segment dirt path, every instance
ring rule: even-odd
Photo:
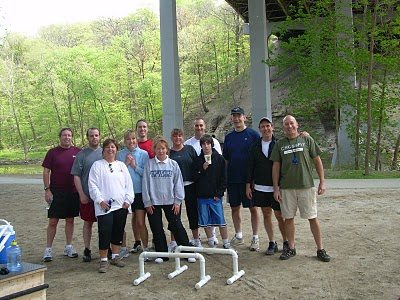
[[[393,186],[384,181],[365,183],[365,187],[355,190],[350,188],[363,186],[358,182],[328,182],[329,189],[326,195],[319,198],[319,214],[326,249],[333,258],[330,263],[322,263],[315,259],[315,246],[306,221],[296,218],[296,239],[298,256],[288,261],[280,261],[277,255],[269,257],[260,252],[250,252],[246,249],[250,238],[250,225],[248,212],[244,211],[243,220],[246,245],[238,248],[239,254],[239,268],[247,272],[242,279],[230,286],[226,285],[226,279],[231,276],[232,263],[230,258],[217,255],[206,255],[206,272],[212,278],[201,290],[195,290],[194,286],[199,278],[199,263],[189,264],[189,269],[181,275],[170,281],[166,276],[175,269],[173,261],[158,265],[149,262],[145,268],[151,273],[151,277],[139,286],[133,286],[132,282],[138,275],[138,264],[137,255],[132,255],[126,259],[127,266],[122,269],[110,268],[106,274],[98,274],[97,269],[97,227],[93,234],[94,261],[85,264],[79,259],[64,258],[62,254],[64,243],[64,226],[61,220],[54,245],[55,259],[47,265],[45,280],[50,286],[48,290],[48,299],[208,299],[246,299],[398,299],[400,295],[400,260],[397,251],[400,244],[400,189],[399,180],[393,180]],[[24,260],[34,263],[41,263],[41,258],[45,243],[45,234],[47,219],[41,184],[4,184],[0,185],[0,198],[1,204],[0,217],[10,221],[14,227],[20,244],[24,252]],[[82,222],[77,218],[74,241],[74,245],[81,253],[83,245],[81,236]],[[229,207],[225,206],[226,217],[228,221],[230,234],[233,235]],[[260,230],[263,251],[266,246],[266,235],[264,230]],[[132,242],[132,234],[128,230],[128,240]],[[277,239],[281,248],[281,239],[277,234]]]

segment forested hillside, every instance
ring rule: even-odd
[[[53,25],[42,28],[38,36],[31,38],[2,30],[0,50],[0,150],[16,150],[24,153],[24,158],[29,160],[32,152],[45,150],[57,143],[58,130],[65,126],[73,127],[75,134],[75,144],[84,145],[86,127],[99,126],[103,135],[121,139],[124,130],[134,127],[135,121],[143,117],[149,121],[152,135],[161,134],[162,128],[159,18],[151,10],[140,10],[123,18],[101,19],[92,22],[69,25]],[[273,114],[277,119],[289,112],[300,116],[303,125],[326,147],[333,147],[340,117],[351,119],[350,133],[356,149],[355,167],[359,168],[365,160],[367,166],[379,168],[382,164],[397,168],[397,155],[400,144],[399,100],[400,94],[399,57],[400,13],[397,1],[383,0],[378,3],[356,1],[354,28],[355,51],[344,42],[351,33],[343,29],[340,16],[332,5],[332,1],[318,0],[312,10],[299,10],[295,18],[283,23],[274,34],[280,39],[277,43],[270,42],[271,60],[266,62],[272,66],[271,76],[273,89]],[[194,116],[205,116],[211,130],[221,139],[229,126],[229,108],[241,104],[250,112],[249,69],[249,37],[242,33],[243,20],[228,4],[217,5],[213,0],[184,0],[177,3],[178,33],[182,105],[186,129],[191,129],[190,122]],[[297,19],[303,20],[301,33],[290,30]],[[353,108],[349,116],[339,116],[337,111],[346,106]],[[356,76],[356,86],[349,84],[349,78]]]

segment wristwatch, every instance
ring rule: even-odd
[[[47,186],[46,186],[44,186],[44,190],[46,191],[47,190],[51,188]]]

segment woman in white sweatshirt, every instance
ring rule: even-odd
[[[106,139],[103,143],[103,159],[95,162],[92,166],[89,175],[89,193],[92,200],[93,198],[98,225],[100,261],[99,273],[105,273],[108,268],[107,253],[111,242],[112,257],[110,264],[119,267],[123,267],[124,263],[119,258],[120,247],[122,242],[126,219],[130,207],[134,200],[134,191],[132,181],[127,168],[123,162],[115,160],[118,149],[118,145],[114,139]]]

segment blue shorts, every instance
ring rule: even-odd
[[[228,203],[229,203],[231,207],[237,207],[241,205],[245,208],[250,208],[254,206],[254,205],[253,201],[248,199],[246,195],[246,184],[244,183],[231,183],[233,184],[228,184],[227,188],[228,198]]]
[[[226,226],[223,209],[222,200],[223,199],[215,200],[212,198],[198,198],[198,221],[199,227],[209,227],[214,226],[212,227]]]

